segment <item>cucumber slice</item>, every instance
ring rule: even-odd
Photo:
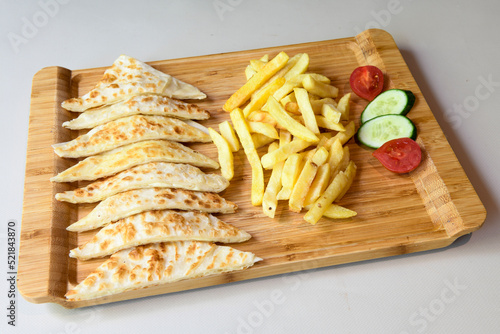
[[[388,141],[393,139],[406,137],[416,140],[417,131],[413,122],[405,116],[401,115],[383,115],[374,118],[361,125],[356,134],[356,138],[357,142],[370,148],[378,148]]]
[[[378,116],[390,114],[406,115],[412,107],[415,101],[415,96],[411,91],[398,89],[391,89],[380,94],[372,101],[368,104],[362,113],[360,119],[361,123],[364,123],[373,118]]]

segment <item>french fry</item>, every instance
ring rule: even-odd
[[[251,66],[252,65],[247,65],[247,67],[245,69],[245,76],[247,81],[256,73],[258,72],[254,70]]]
[[[311,76],[305,76],[302,82],[303,87],[309,92],[323,98],[331,97],[329,98],[336,98],[338,94],[338,88],[331,85],[320,82],[316,80]]]
[[[332,178],[336,176],[339,172],[344,171],[347,167],[350,161],[350,153],[349,148],[348,146],[344,146],[342,150],[343,150],[342,157],[338,163],[333,169],[332,167],[331,176]]]
[[[303,140],[299,138],[295,138],[291,142],[280,147],[276,150],[272,152],[267,153],[262,156],[261,160],[262,166],[266,169],[271,169],[278,162],[286,160],[289,156],[293,154],[301,151],[311,145],[311,143]]]
[[[314,203],[324,191],[328,185],[328,183],[330,180],[330,176],[331,170],[329,164],[322,164],[318,169],[317,173],[304,201],[304,206],[306,207]]]
[[[300,173],[303,163],[302,164],[303,159],[302,154],[294,153],[289,156],[284,163],[282,174],[282,188],[278,194],[277,197],[278,200],[288,200]]]
[[[343,147],[341,142],[340,139],[336,138],[335,139],[332,145],[331,143],[328,164],[330,167],[332,173],[337,170],[337,166],[339,165],[342,160],[344,153]],[[335,175],[332,174],[332,179]]]
[[[287,81],[282,77],[276,79],[273,81],[263,89],[255,93],[252,97],[249,103],[243,108],[243,112],[246,118],[252,111],[258,110],[266,103],[268,98]]]
[[[304,119],[305,126],[312,132],[316,134],[320,133],[316,119],[310,103],[308,93],[305,89],[301,88],[295,88],[294,91],[298,106]]]
[[[218,156],[219,164],[221,167],[221,175],[229,181],[233,178],[234,174],[234,170],[233,155],[230,146],[224,137],[222,136],[216,131],[212,128],[208,128],[209,134],[217,148],[218,152]]]
[[[339,123],[341,119],[342,113],[338,110],[331,104],[326,103],[322,105],[321,115],[325,117],[328,122],[333,123]]]
[[[353,217],[357,215],[357,212],[336,204],[330,204],[324,213],[323,216],[324,217],[335,219],[344,219]],[[311,206],[313,205],[304,205],[305,210],[310,210]]]
[[[326,84],[330,84],[330,82],[331,82],[329,78],[323,75],[316,73],[303,73],[305,74],[300,74],[292,78],[295,80],[301,83],[307,77],[309,77],[319,82]]]
[[[285,108],[286,106],[286,104],[290,102],[297,102],[296,99],[294,92],[292,91],[291,93],[287,95],[279,101]]]
[[[351,160],[346,168],[345,173],[346,176],[348,180],[347,183],[340,193],[334,201],[338,203],[347,192],[351,186],[356,175],[357,167],[353,161]]]
[[[247,124],[241,109],[237,108],[230,112],[230,117],[236,132],[239,138],[252,169],[251,201],[252,205],[257,206],[261,205],[264,192],[264,176],[262,166]]]
[[[259,133],[252,133],[251,136],[254,143],[255,149],[260,149],[260,148],[273,142],[276,139],[267,136],[263,134]]]
[[[350,218],[355,216],[358,214],[354,211],[346,208],[339,205],[333,204],[331,204],[323,214],[324,217],[336,219],[341,219]]]
[[[277,195],[280,190],[282,186],[281,181],[282,172],[284,164],[284,161],[283,161],[276,164],[273,169],[264,193],[262,204],[263,209],[263,213],[270,218],[274,218],[278,202]],[[269,153],[277,149],[279,145],[277,142],[273,142],[269,147]]]
[[[272,96],[270,96],[267,103],[269,108],[269,113],[277,122],[279,124],[290,132],[294,136],[306,141],[313,143],[318,142],[318,138],[312,131],[305,127],[295,120],[288,114],[280,103]]]
[[[251,113],[250,113],[247,118],[248,121],[258,122],[262,122],[270,124],[274,126],[275,127],[277,127],[277,123],[275,119],[268,113],[263,111],[255,111]]]
[[[324,147],[323,146],[318,148],[317,149],[312,158],[312,162],[318,166],[324,165],[327,160],[328,160],[329,154],[328,150]]]
[[[315,117],[318,127],[341,132],[347,131],[342,123],[336,123],[328,121],[324,116],[320,115],[316,115]]]
[[[344,174],[344,172],[340,172],[340,173],[336,175],[332,182],[329,185],[324,192],[314,203],[309,211],[305,214],[304,219],[311,224],[316,224],[323,215],[327,209],[338,196],[347,183],[348,182],[347,178]]]
[[[281,147],[286,144],[290,143],[292,141],[292,137],[291,133],[287,131],[282,129],[279,133],[279,146]]]
[[[309,55],[306,53],[301,53],[296,62],[293,66],[284,76],[285,79],[288,80],[307,71],[307,69],[309,65]]]
[[[255,74],[239,89],[227,100],[223,107],[224,111],[230,112],[245,103],[251,97],[252,93],[259,88],[277,72],[286,65],[289,58],[285,52],[281,52],[265,65],[260,71]]]
[[[346,121],[348,121],[350,117],[349,116],[350,108],[350,104],[349,104],[351,93],[347,93],[349,94],[345,94],[339,101],[337,109],[341,112],[341,120]]]
[[[221,135],[225,138],[228,143],[230,147],[232,152],[237,152],[240,148],[239,141],[229,121],[224,121],[219,124],[219,130]]]
[[[290,196],[289,203],[289,208],[291,211],[299,213],[302,209],[308,191],[315,177],[317,172],[318,166],[309,159],[305,163],[304,167],[301,172],[295,184]]]
[[[289,113],[297,115],[301,115],[301,110],[300,112],[299,105],[295,102],[289,102],[284,106],[286,111]]]
[[[262,60],[258,60],[252,59],[254,60],[250,60],[250,66],[257,72],[261,70],[265,65],[267,62]]]
[[[345,130],[345,131],[337,133],[335,136],[335,137],[340,139],[342,144],[343,145],[348,142],[351,137],[355,134],[355,125],[353,121],[351,121],[346,125],[344,126]]]
[[[334,106],[335,107],[337,106],[337,102],[334,99],[330,98],[322,98],[324,99],[311,100],[310,102],[312,107],[315,114],[321,114],[322,109],[324,104],[330,104]]]
[[[297,65],[301,68],[304,64],[304,60],[307,60],[307,64],[305,64],[307,70],[308,62],[308,55],[303,53],[298,53],[289,59],[284,67],[281,69],[270,78],[267,83],[266,83],[259,89],[264,89],[269,83],[273,81],[277,78],[281,78],[282,77],[286,79],[284,80],[288,80],[285,77],[290,70],[292,70],[302,59],[302,64]]]
[[[248,121],[249,128],[251,133],[259,133],[271,138],[278,139],[279,139],[278,131],[276,129],[272,124],[262,122],[258,122]]]

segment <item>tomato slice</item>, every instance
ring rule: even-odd
[[[375,66],[367,65],[368,66],[357,67],[352,73],[349,80],[350,86],[354,93],[360,97],[372,101],[376,96],[382,92],[384,84],[384,76],[381,70]]]
[[[420,146],[413,140],[409,138],[399,138],[388,141],[372,153],[382,164],[386,168],[391,171],[397,173],[406,173],[412,171],[420,164],[422,155]]]

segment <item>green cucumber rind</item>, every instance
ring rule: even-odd
[[[382,142],[379,146],[373,145],[368,144],[363,138],[359,138],[362,136],[363,130],[367,126],[369,126],[371,122],[375,122],[379,121],[380,118],[389,116],[402,117],[406,119],[409,123],[411,125],[412,129],[411,133],[407,137],[413,140],[416,140],[417,134],[417,129],[414,123],[407,117],[403,115],[395,114],[389,114],[387,115],[383,115],[373,118],[366,122],[361,124],[356,133],[354,137],[356,143],[361,146],[370,149],[376,149],[383,145],[383,143]]]
[[[380,94],[366,106],[360,116],[360,121],[362,124],[374,118],[374,117],[366,119],[365,119],[368,112],[370,108],[370,104],[371,104],[380,96],[388,92],[395,91],[399,91],[404,92],[407,98],[407,102],[404,108],[398,113],[390,113],[392,114],[405,116],[411,109],[413,106],[415,102],[415,96],[412,92],[408,90],[396,89],[390,89]],[[375,117],[382,116],[383,115],[379,115]]]

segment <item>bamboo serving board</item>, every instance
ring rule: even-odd
[[[280,202],[275,220],[263,215],[261,207],[253,207],[250,202],[251,169],[242,150],[235,154],[235,175],[229,187],[221,195],[239,206],[237,213],[218,216],[223,220],[249,232],[254,237],[245,243],[230,245],[240,250],[253,252],[264,260],[246,270],[187,280],[88,301],[67,302],[63,294],[80,282],[105,259],[98,259],[82,262],[68,257],[69,250],[89,240],[95,232],[74,233],[66,231],[66,227],[87,214],[95,205],[78,205],[55,201],[54,194],[84,185],[77,183],[68,184],[50,183],[49,178],[76,163],[74,159],[58,158],[50,145],[72,139],[81,133],[64,129],[61,124],[77,115],[59,107],[64,99],[83,95],[92,88],[112,62],[105,67],[72,71],[61,67],[45,67],[33,77],[18,275],[18,288],[26,300],[36,303],[54,302],[69,308],[74,308],[179,291],[308,269],[445,247],[461,236],[473,232],[482,226],[486,216],[486,211],[448,143],[391,36],[383,30],[368,30],[355,37],[214,55],[150,62],[152,66],[200,88],[209,98],[197,103],[213,116],[200,124],[210,127],[230,118],[221,108],[229,96],[245,82],[244,69],[250,59],[257,59],[267,53],[271,57],[283,50],[290,56],[306,51],[310,57],[309,71],[327,75],[339,89],[339,97],[351,91],[348,83],[350,74],[356,67],[369,64],[377,66],[384,72],[388,88],[410,89],[416,95],[416,103],[408,115],[418,127],[418,141],[424,152],[422,164],[412,173],[399,175],[389,172],[366,150],[355,144],[353,140],[348,143],[352,158],[358,167],[357,176],[351,188],[340,204],[357,212],[357,217],[341,220],[322,219],[314,226],[303,221],[303,214],[290,213],[285,202]],[[359,125],[358,119],[367,102],[352,94],[351,117]],[[216,147],[212,144],[189,145],[212,158],[217,159]]]

